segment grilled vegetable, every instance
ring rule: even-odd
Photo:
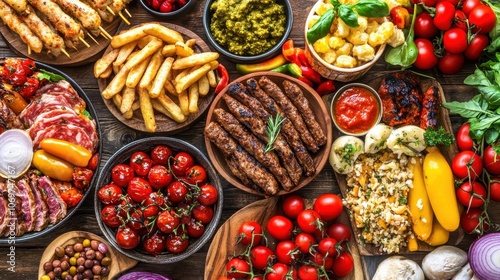
[[[45,175],[57,180],[64,181],[71,181],[72,179],[74,166],[67,162],[48,153],[41,149],[35,152],[33,158],[32,164]]]
[[[77,145],[67,141],[53,138],[45,138],[40,143],[40,147],[47,152],[64,160],[76,166],[84,167],[87,166],[92,154],[89,150],[79,145]]]

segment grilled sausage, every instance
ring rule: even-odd
[[[20,36],[23,42],[24,42],[28,45],[30,49],[39,54],[42,51],[43,45],[42,41],[35,35],[33,33],[25,23],[21,19],[15,12],[14,10],[7,5],[4,1],[0,0],[0,17],[2,20],[9,28]]]

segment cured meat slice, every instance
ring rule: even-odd
[[[29,179],[26,175],[21,178],[17,182],[18,193],[15,194],[20,198],[21,202],[21,208],[24,215],[23,215],[26,228],[26,231],[29,232],[34,230],[36,217],[37,213],[36,210],[36,206],[33,194],[29,185]]]
[[[84,128],[71,123],[60,124],[54,125],[47,127],[38,133],[35,139],[33,139],[33,147],[35,150],[38,149],[40,141],[46,138],[53,138],[67,141],[72,143],[76,143],[92,152],[97,145],[97,144],[93,138],[92,140],[86,132]]]
[[[45,228],[46,228],[49,222],[48,219],[48,207],[43,195],[42,190],[39,186],[38,180],[39,176],[37,175],[35,171],[32,170],[28,172],[30,180],[29,179],[29,184],[32,191],[36,209],[36,215],[34,223],[34,231],[40,231]]]
[[[52,92],[61,93],[66,93],[70,94],[79,98],[77,93],[68,81],[64,80],[62,80],[55,83],[49,83],[41,87],[37,90],[37,94],[44,94]]]
[[[46,94],[33,101],[23,110],[19,116],[23,123],[28,127],[32,126],[36,119],[41,115],[47,112],[54,110],[66,110],[71,112],[77,115],[77,111],[74,110],[65,95],[56,95]]]
[[[57,189],[52,182],[50,178],[46,176],[41,176],[43,177],[38,178],[38,182],[43,194],[44,194],[44,198],[47,203],[49,210],[49,221],[51,224],[55,224],[61,220],[66,216],[67,212],[67,207],[65,203],[62,199]]]

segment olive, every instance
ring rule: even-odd
[[[57,277],[61,276],[62,272],[62,271],[61,267],[55,267],[53,271],[55,276]]]
[[[99,265],[94,265],[92,269],[92,271],[94,274],[95,275],[100,275],[102,271],[102,267]]]
[[[82,265],[79,265],[77,268],[77,273],[83,273],[85,269],[86,268]]]
[[[69,261],[69,258],[71,258],[67,255],[65,255],[62,257],[58,259],[62,262],[65,261]]]
[[[83,251],[83,247],[84,247],[82,243],[75,243],[73,247],[74,247],[74,251],[76,252],[80,252]]]
[[[56,259],[52,261],[52,265],[54,269],[55,269],[55,268],[60,266],[61,261],[57,259]]]
[[[104,257],[101,262],[102,265],[106,266],[110,265],[112,261],[111,258],[107,257]]]
[[[99,251],[96,251],[95,254],[95,259],[99,261],[100,261],[104,258],[104,254]]]
[[[84,239],[82,243],[83,246],[85,247],[89,247],[91,243],[92,242],[88,239]]]
[[[93,274],[91,270],[90,269],[86,269],[83,273],[83,277],[86,278],[92,278],[93,276]]]
[[[94,267],[96,265],[100,265],[100,262],[99,261],[94,259],[93,261]]]
[[[48,275],[44,275],[39,279],[42,280],[50,280],[50,277]]]
[[[64,256],[65,252],[63,248],[59,246],[55,248],[55,254],[57,257],[61,257]]]
[[[73,256],[75,252],[72,245],[69,245],[65,247],[65,251],[66,255],[70,256],[71,257]]]
[[[76,252],[73,257],[75,257],[77,260],[79,258],[81,254],[79,253],[81,252]]]
[[[98,250],[99,243],[100,242],[96,240],[92,240],[90,244],[91,248],[94,250]]]
[[[75,266],[71,266],[69,270],[69,274],[73,276],[77,274],[77,268]]]
[[[109,269],[106,267],[102,267],[101,274],[103,276],[107,276],[109,273]]]
[[[93,280],[101,280],[102,279],[100,275],[94,275]]]
[[[81,274],[76,274],[78,275],[74,276],[74,280],[83,280],[83,275]]]
[[[84,268],[91,268],[93,265],[93,261],[91,260],[85,260],[84,266],[86,267]]]
[[[51,280],[55,279],[54,271],[51,271],[47,274]]]
[[[85,253],[87,259],[91,259],[91,260],[95,258],[96,254],[94,250],[92,249],[91,249],[87,251],[86,254]]]
[[[68,277],[69,273],[68,271],[63,271],[61,275],[61,279],[62,277],[63,279],[66,278],[67,275]]]
[[[73,276],[68,274],[69,275],[64,276],[66,277],[62,279],[66,280],[73,280]]]
[[[45,272],[47,273],[53,270],[52,262],[45,262],[43,266]]]
[[[62,261],[60,265],[61,269],[64,271],[69,269],[70,265],[68,261]]]
[[[84,265],[85,261],[85,258],[83,257],[79,257],[77,260],[76,264],[80,266],[80,265]]]
[[[99,243],[98,247],[98,251],[99,251],[104,254],[105,254],[109,251],[108,250],[107,246],[103,243]]]
[[[77,258],[74,256],[69,259],[69,264],[73,266],[76,265],[77,261]]]

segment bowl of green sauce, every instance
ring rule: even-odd
[[[255,63],[264,61],[272,57],[281,52],[281,47],[287,39],[292,29],[293,21],[293,16],[291,4],[288,0],[264,0],[246,1],[224,0],[207,0],[204,7],[203,16],[203,26],[209,42],[219,53],[228,59],[236,63]]]

